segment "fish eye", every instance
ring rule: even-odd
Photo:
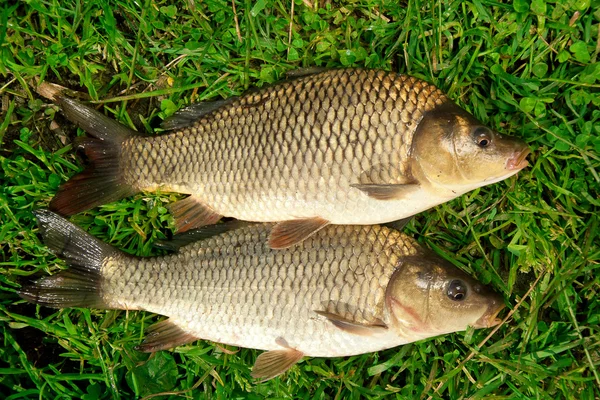
[[[473,131],[472,135],[475,142],[480,148],[484,148],[488,147],[491,143],[492,139],[492,135],[490,130],[488,128],[484,127],[478,127]]]
[[[452,280],[448,286],[447,292],[447,296],[452,300],[456,301],[460,301],[464,300],[467,296],[467,287],[466,283],[461,280]]]

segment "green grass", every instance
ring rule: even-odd
[[[0,97],[3,117],[0,121],[0,249],[0,392],[11,398],[130,398],[162,394],[166,397],[211,398],[376,398],[387,395],[399,398],[568,398],[587,399],[600,398],[600,234],[600,83],[599,0],[518,0],[509,5],[490,1],[381,1],[315,2],[308,0],[292,3],[271,0],[235,1],[236,15],[231,2],[216,0],[176,2],[119,0],[115,2],[31,0],[0,5]],[[151,132],[164,118],[186,103],[235,95],[248,88],[278,81],[290,69],[315,66],[364,66],[408,73],[438,85],[461,105],[491,127],[526,140],[532,148],[531,166],[514,178],[476,191],[417,216],[407,228],[420,242],[504,294],[512,316],[489,338],[490,330],[469,331],[436,338],[377,353],[338,359],[306,359],[282,377],[257,386],[248,374],[258,351],[241,349],[233,355],[204,340],[150,357],[133,349],[156,316],[141,312],[40,308],[18,300],[15,291],[22,282],[57,271],[65,265],[40,244],[31,210],[46,206],[60,184],[82,168],[83,162],[72,149],[72,138],[80,134],[54,107],[35,93],[35,81],[57,82],[103,104],[107,114],[142,132]],[[180,196],[173,194],[142,194],[77,215],[70,219],[103,240],[137,255],[156,254],[152,242],[166,237],[173,224],[164,205]]]

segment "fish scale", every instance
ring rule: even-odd
[[[324,318],[317,315],[314,310],[326,310],[328,303],[346,304],[346,311],[333,307],[334,311],[356,321],[366,321],[367,317],[383,319],[383,302],[387,285],[401,257],[416,254],[418,248],[414,241],[401,233],[377,226],[336,226],[327,228],[299,246],[286,250],[274,251],[266,245],[270,226],[255,225],[183,247],[177,254],[160,258],[139,259],[124,255],[108,260],[102,267],[102,298],[110,307],[119,308],[126,303],[129,309],[142,309],[169,316],[180,327],[196,336],[219,342],[267,350],[278,348],[276,339],[281,337],[291,346],[309,355],[332,355],[332,346],[340,354],[355,354],[371,350],[374,344],[369,342],[359,346],[351,335],[335,327]],[[257,329],[257,334],[248,336],[247,332],[250,327]],[[407,339],[397,338],[399,344]],[[374,345],[381,348],[381,342]]]
[[[433,85],[422,85],[416,78],[378,71],[364,71],[340,70],[299,79],[263,90],[235,101],[225,109],[218,109],[189,127],[171,135],[127,139],[123,146],[122,169],[125,174],[125,181],[141,190],[159,188],[198,195],[218,213],[224,215],[235,215],[242,219],[274,221],[312,215],[326,197],[346,206],[339,214],[355,212],[364,208],[369,199],[359,196],[348,196],[348,187],[353,183],[382,182],[400,182],[407,169],[407,158],[412,134],[423,113],[446,99]],[[381,168],[370,174],[366,174],[379,159]],[[256,178],[245,179],[241,171],[252,171]],[[170,148],[181,148],[187,151],[177,155],[170,152]],[[363,86],[366,91],[357,94],[356,85]],[[416,102],[426,105],[417,109]],[[265,120],[265,114],[273,117]]]
[[[397,231],[382,226],[327,226],[296,246],[280,250],[273,249],[266,243],[273,224],[250,224],[237,221],[215,225],[175,238],[169,247],[178,251],[168,256],[141,258],[123,253],[96,239],[66,220],[47,210],[36,210],[45,243],[72,267],[23,288],[18,293],[25,299],[43,305],[55,307],[83,307],[150,311],[170,317],[149,327],[146,338],[137,349],[144,351],[159,351],[192,342],[200,338],[233,345],[268,350],[258,357],[252,372],[253,377],[268,379],[284,372],[304,356],[345,356],[380,350],[449,332],[493,326],[500,321],[495,317],[503,306],[501,298],[440,258],[426,252],[412,239]]]

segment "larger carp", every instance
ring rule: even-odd
[[[265,350],[257,359],[251,375],[258,379],[269,379],[284,372],[304,356],[337,357],[376,351],[443,334],[464,330],[469,326],[484,328],[499,324],[497,314],[503,307],[502,298],[447,262],[421,248],[412,238],[383,226],[328,226],[296,246],[281,250],[271,250],[266,241],[272,224],[256,224],[230,229],[230,223],[213,225],[194,233],[188,240],[205,239],[184,245],[176,254],[158,257],[141,258],[126,254],[96,239],[63,218],[47,210],[37,210],[36,214],[45,243],[72,267],[22,289],[19,295],[30,301],[50,307],[89,307],[107,309],[145,310],[170,317],[150,328],[150,332],[138,349],[145,351],[157,351],[188,343],[200,338],[222,343]]]
[[[188,198],[171,205],[178,231],[214,223],[224,216],[250,221],[277,222],[268,241],[273,248],[285,248],[301,241],[328,224],[377,224],[406,218],[472,190],[510,177],[526,166],[529,149],[523,141],[493,132],[451,101],[437,87],[413,77],[375,70],[341,69],[309,74],[235,98],[191,106],[164,124],[173,132],[156,136],[141,136],[89,107],[60,95],[54,98],[66,115],[93,136],[80,142],[91,161],[91,166],[62,185],[49,207],[66,216],[143,191],[163,190],[191,194]]]

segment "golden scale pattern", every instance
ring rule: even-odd
[[[416,255],[420,249],[414,240],[399,232],[380,226],[329,226],[297,246],[282,250],[272,250],[265,244],[272,224],[258,224],[242,228],[183,247],[178,253],[162,258],[137,258],[122,256],[105,261],[102,272],[102,296],[108,305],[119,306],[128,305],[130,309],[143,309],[169,316],[178,322],[193,321],[190,326],[211,332],[210,340],[248,336],[259,341],[263,338],[273,345],[273,338],[269,336],[269,332],[282,332],[288,341],[322,340],[327,343],[326,333],[318,328],[330,324],[315,324],[316,310],[332,312],[356,321],[372,322],[374,318],[381,318],[385,291],[393,272],[400,263],[403,256]],[[336,348],[342,350],[345,344],[339,343]],[[260,343],[254,343],[254,347],[260,348]]]
[[[201,119],[191,127],[169,135],[130,139],[124,144],[122,169],[126,182],[142,190],[161,186],[166,190],[197,194],[213,208],[222,214],[243,216],[247,208],[258,207],[260,212],[293,207],[303,201],[322,202],[343,204],[348,201],[347,194],[350,183],[402,183],[408,167],[406,160],[410,149],[413,134],[425,111],[448,100],[443,93],[430,84],[408,76],[380,71],[358,70],[334,70],[301,78],[244,95]],[[271,203],[257,201],[261,197],[271,199]]]

